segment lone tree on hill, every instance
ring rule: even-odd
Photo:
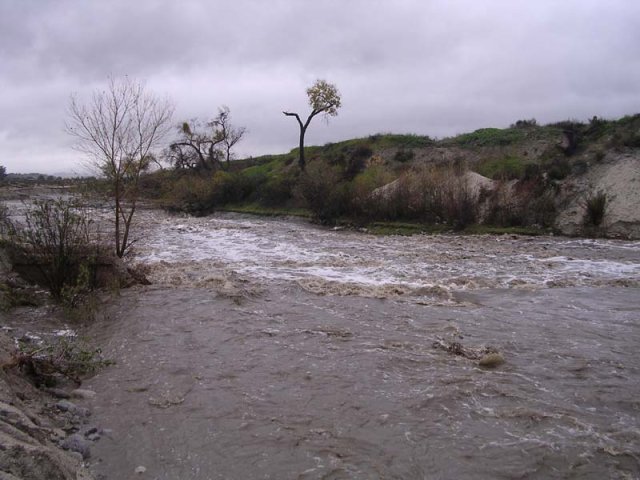
[[[330,116],[337,116],[337,111],[341,106],[341,97],[335,85],[329,83],[324,80],[316,80],[312,87],[307,89],[307,95],[309,99],[309,103],[312,108],[311,112],[304,123],[302,121],[300,117],[297,113],[283,111],[284,115],[295,117],[300,127],[299,148],[299,165],[301,169],[305,169],[304,146],[304,139],[306,131],[313,117],[319,114],[324,114],[327,118]]]
[[[105,91],[95,91],[90,101],[84,104],[78,102],[76,97],[72,95],[69,106],[66,131],[77,139],[76,148],[90,156],[89,163],[107,179],[110,189],[109,193],[113,200],[113,207],[115,222],[115,251],[118,257],[122,257],[133,243],[130,239],[130,227],[137,205],[139,180],[142,174],[155,160],[154,152],[170,129],[173,106],[168,100],[159,98],[147,92],[142,84],[125,77],[119,81],[111,77]]]

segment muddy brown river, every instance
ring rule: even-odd
[[[173,218],[154,210],[141,212],[134,260],[145,267],[153,285],[120,292],[103,319],[88,331],[116,363],[84,384],[97,392],[92,422],[113,431],[92,446],[91,468],[105,479],[357,479],[640,478],[640,242],[499,236],[443,236],[380,237],[357,232],[325,230],[296,220],[264,219],[228,214],[202,218]],[[507,361],[493,370],[480,367],[477,361],[433,346],[455,340],[471,352],[492,345]]]

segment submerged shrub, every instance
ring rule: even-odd
[[[55,298],[62,299],[66,290],[70,287],[88,289],[94,287],[97,260],[100,252],[100,244],[95,225],[86,212],[73,201],[59,200],[36,200],[27,210],[22,221],[15,221],[5,215],[3,221],[9,244],[14,255],[32,264],[39,272],[40,279]]]

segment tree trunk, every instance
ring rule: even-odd
[[[306,131],[306,128],[301,125],[300,129],[299,150],[299,166],[301,170],[304,170],[306,165],[305,161],[304,152],[304,139]]]
[[[120,223],[121,201],[121,188],[119,179],[116,179],[115,192],[114,198],[115,202],[115,237],[116,255],[121,259],[124,253],[121,249],[120,236]]]

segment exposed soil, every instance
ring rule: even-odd
[[[61,447],[74,427],[66,422],[71,420],[71,414],[56,407],[57,399],[50,394],[36,388],[18,366],[14,356],[15,348],[12,338],[0,332],[0,408],[0,479],[5,480],[89,480],[93,478],[83,466],[82,454],[65,450]]]

